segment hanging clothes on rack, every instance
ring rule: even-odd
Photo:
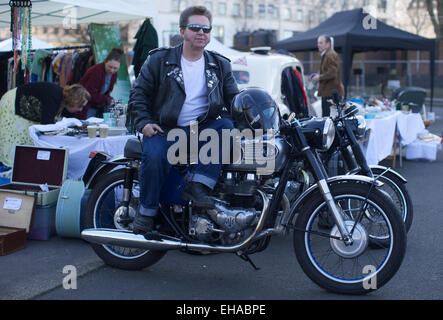
[[[149,19],[146,19],[141,26],[134,37],[137,39],[134,48],[134,54],[132,62],[134,66],[134,71],[136,78],[139,73],[141,68],[147,57],[149,52],[150,51],[158,47],[158,37],[156,29],[152,25]]]
[[[94,61],[94,57],[92,51],[93,50],[84,50],[86,51],[79,52],[73,66],[73,71],[70,83],[71,84],[79,83],[82,77],[91,66],[95,64]]]
[[[69,84],[73,84],[78,83],[88,68],[95,64],[94,57],[90,45],[83,45],[81,46],[70,46],[47,49],[31,50],[32,56],[32,62],[29,69],[26,65],[23,71],[22,66],[22,61],[20,51],[15,51],[5,52],[0,54],[0,96],[1,98],[6,92],[19,86],[31,82],[53,82],[63,87]],[[59,59],[63,57],[63,61]]]
[[[54,82],[63,87],[70,84],[78,83],[81,78],[90,66],[94,65],[94,58],[89,45],[84,46],[60,47],[42,50],[38,50],[35,52],[32,67],[32,82],[41,81],[50,82]],[[87,49],[85,50],[79,51],[79,49]]]
[[[35,82],[44,81],[43,79],[43,75],[44,61],[47,57],[52,55],[52,52],[48,50],[40,49],[36,50],[32,59],[31,72],[31,82]]]

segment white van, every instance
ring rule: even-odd
[[[294,57],[276,53],[271,53],[269,47],[251,48],[251,52],[240,52],[224,54],[230,59],[233,73],[240,90],[247,87],[258,87],[262,88],[268,92],[276,102],[278,106],[282,117],[290,115],[290,110],[284,102],[285,97],[282,91],[282,80],[283,72],[288,68],[297,69],[304,83],[304,75],[302,63]],[[308,104],[309,115],[317,115],[310,110],[309,101]]]

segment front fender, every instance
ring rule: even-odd
[[[287,215],[282,220],[282,224],[285,226],[289,226],[290,222],[293,220],[294,216],[299,210],[310,198],[319,188],[317,182],[311,186],[292,204],[290,209]],[[330,186],[339,183],[343,183],[351,181],[356,181],[370,185],[374,184],[378,187],[382,187],[383,183],[370,177],[358,175],[342,175],[340,176],[336,176],[328,178],[327,181],[328,186]]]
[[[371,165],[369,166],[372,172],[374,170],[386,171],[386,170],[391,173],[395,175],[398,178],[404,183],[407,183],[407,179],[405,178],[397,172],[391,168],[385,167],[386,166],[375,165]]]

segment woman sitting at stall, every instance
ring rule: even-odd
[[[86,119],[90,117],[103,117],[104,107],[111,105],[112,97],[110,96],[117,78],[117,73],[120,67],[122,60],[123,50],[119,48],[113,48],[106,58],[104,62],[95,65],[89,68],[79,82],[91,93],[91,98],[88,104],[83,111],[76,114],[79,119]]]
[[[56,122],[63,117],[74,117],[75,113],[82,110],[90,98],[90,94],[83,86],[76,84],[62,88],[56,84],[47,82],[37,82],[27,84],[11,90],[4,94],[0,101],[0,161],[7,166],[12,166],[13,154],[16,145],[33,145],[33,142],[29,134],[28,129],[31,125],[40,124],[51,124]]]

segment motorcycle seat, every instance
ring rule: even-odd
[[[141,159],[142,151],[142,146],[141,142],[138,139],[134,138],[130,138],[132,139],[128,139],[125,145],[124,151],[124,155],[126,158],[137,159]]]

